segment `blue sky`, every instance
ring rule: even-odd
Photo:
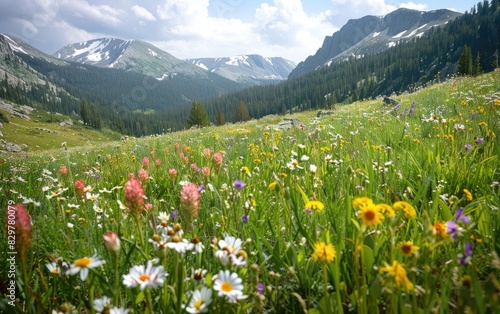
[[[350,19],[355,19],[368,15],[382,16],[402,7],[426,11],[438,9],[451,9],[462,13],[472,8],[479,1],[475,0],[438,1],[428,0],[400,1],[390,0],[118,0],[114,1],[102,0],[16,0],[15,6],[11,0],[0,0],[0,32],[20,37],[35,47],[47,53],[53,53],[68,44],[103,37],[115,37],[125,39],[142,39],[164,50],[181,59],[203,57],[219,57],[246,54],[260,54],[266,57],[280,56],[298,62],[315,53],[321,46],[325,37],[331,35],[338,30]]]

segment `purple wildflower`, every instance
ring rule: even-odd
[[[447,229],[447,231],[455,241],[460,234],[461,228],[459,227],[455,221],[451,220],[446,223]]]
[[[246,214],[244,214],[241,219],[243,223],[247,223],[249,219],[249,216]]]
[[[235,180],[237,181],[234,181],[233,186],[235,188],[238,190],[243,190],[241,189],[245,188],[246,184],[243,182],[239,180]]]
[[[475,113],[472,113],[471,118],[474,119],[477,117],[477,113],[473,112]]]
[[[170,217],[173,219],[174,219],[178,216],[178,212],[179,211],[175,210],[171,213]]]
[[[466,150],[470,150],[472,147],[472,145],[470,144],[466,144],[465,147]]]
[[[264,286],[260,281],[257,285],[257,293],[262,294],[263,291],[265,287]]]
[[[470,217],[464,214],[463,212],[463,208],[461,207],[459,207],[456,213],[456,219],[454,219],[458,222],[461,221],[466,224],[469,224],[470,222]]]
[[[476,144],[479,144],[483,142],[485,140],[482,138],[477,138],[475,141]]]
[[[465,245],[465,250],[464,254],[458,254],[459,260],[461,265],[468,265],[470,262],[471,261],[473,252],[472,245],[471,243],[467,242]]]

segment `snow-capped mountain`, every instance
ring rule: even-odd
[[[20,53],[33,57],[31,58],[36,58],[43,59],[49,62],[60,65],[65,65],[68,63],[64,61],[46,54],[35,48],[30,45],[21,39],[13,35],[1,34],[5,39],[6,43],[10,46],[10,49],[14,52]]]
[[[181,60],[166,52],[150,44],[140,40],[125,40],[114,38],[101,38],[93,40],[67,45],[52,55],[55,57],[64,60],[108,68],[114,68],[137,72],[154,77],[160,80],[173,77],[177,74],[182,74],[189,77],[209,77],[208,72],[185,61]]]
[[[323,66],[327,66],[336,61],[345,59],[352,56],[359,57],[369,54],[377,53],[394,46],[402,42],[411,40],[424,35],[427,31],[433,27],[444,25],[449,21],[463,14],[445,9],[426,12],[401,8],[390,13],[385,16],[365,16],[361,18],[350,20],[338,31],[331,36],[326,37],[321,48],[317,50],[316,54],[308,57],[305,61],[299,63],[289,76],[292,77],[297,77],[317,69]]]
[[[259,55],[251,54],[253,55],[242,55],[218,58],[208,58],[188,59],[187,61],[199,67],[227,78],[236,81],[260,84],[272,81],[277,81],[286,79],[290,73],[296,66],[295,62],[279,57],[274,57],[266,58]]]

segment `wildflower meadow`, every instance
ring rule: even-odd
[[[391,108],[378,99],[337,106],[330,114],[317,117],[315,111],[293,114],[303,124],[289,128],[277,128],[283,116],[271,116],[241,124],[231,124],[95,145],[91,143],[78,147],[62,147],[56,150],[24,153],[0,157],[2,225],[0,272],[2,294],[0,308],[5,313],[421,313],[500,313],[500,174],[499,169],[500,71],[473,78],[455,78],[405,95],[392,95],[402,105]]]

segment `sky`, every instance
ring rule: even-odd
[[[408,1],[386,0],[114,0],[0,0],[0,33],[17,36],[41,51],[51,54],[69,44],[104,37],[112,37],[124,39],[139,39],[150,43],[180,59],[208,57],[223,57],[246,54],[259,54],[265,57],[283,57],[298,63],[316,52],[321,46],[325,37],[337,31],[350,19],[356,19],[368,15],[383,16],[399,8],[407,8],[425,11],[448,9],[464,13],[483,0],[420,0]]]

